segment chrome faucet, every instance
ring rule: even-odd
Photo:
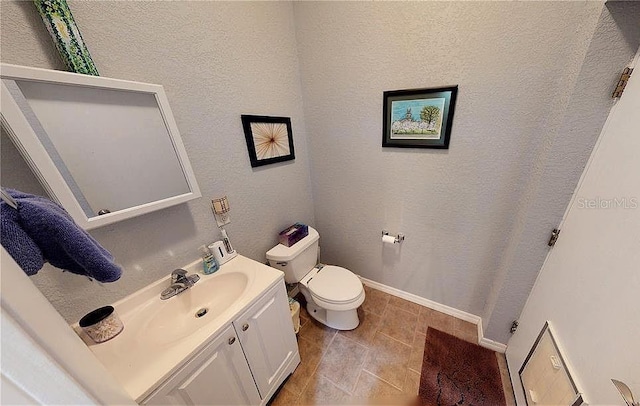
[[[161,300],[165,300],[177,295],[193,286],[200,278],[198,274],[191,275],[187,275],[187,271],[183,269],[175,269],[171,274],[171,284],[169,287],[162,291],[161,296],[160,295]]]

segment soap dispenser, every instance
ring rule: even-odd
[[[201,253],[203,261],[203,274],[207,275],[211,274],[219,270],[219,265],[211,251],[207,246],[203,245],[199,248]]]

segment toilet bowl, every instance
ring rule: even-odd
[[[330,327],[340,330],[350,330],[356,328],[359,324],[357,309],[364,301],[365,295],[361,281],[357,276],[347,269],[330,265],[318,265],[300,281],[299,287],[307,302],[307,310],[310,315],[320,322]]]
[[[317,264],[319,233],[309,226],[309,235],[290,247],[279,244],[266,253],[270,266],[282,270],[285,274],[285,282],[290,283],[297,283],[307,302],[307,311],[309,315],[324,325],[340,330],[350,330],[356,328],[359,324],[357,309],[363,302],[365,298],[364,288],[358,276],[345,268],[332,265]]]

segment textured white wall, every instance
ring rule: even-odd
[[[102,228],[91,232],[125,266],[125,273],[118,282],[103,285],[48,267],[32,279],[67,320],[74,321],[93,308],[110,303],[169,273],[175,268],[191,261],[198,256],[197,246],[219,239],[219,234],[209,207],[210,198],[228,194],[232,209],[232,222],[227,228],[233,244],[243,254],[260,261],[264,261],[264,253],[277,242],[277,232],[296,220],[314,224],[307,147],[296,48],[292,5],[288,3],[154,2],[93,2],[68,2],[101,75],[164,85],[202,192],[202,199]],[[51,40],[31,2],[1,2],[1,62],[46,68],[64,69]],[[296,160],[251,170],[240,118],[241,114],[283,115],[292,117]]]
[[[338,3],[302,2],[294,5],[308,133],[310,142],[316,223],[322,237],[323,261],[343,265],[368,278],[486,318],[484,327],[488,326],[499,295],[501,315],[485,335],[504,343],[508,337],[508,323],[517,317],[547,251],[545,239],[562,214],[591,149],[611,101],[594,105],[573,93],[603,8],[603,2],[443,2]],[[449,151],[381,148],[382,91],[389,90],[453,85],[460,85]],[[590,66],[595,80],[590,86],[610,88],[623,64],[612,70],[606,52]],[[406,241],[395,249],[381,246],[380,230],[406,233]],[[569,106],[578,113],[572,117],[572,133],[566,134],[566,111]],[[519,282],[517,294],[510,297],[505,280]],[[543,203],[533,211],[528,206],[533,198]],[[537,224],[539,228],[521,228],[522,222]],[[621,52],[627,62],[635,50]],[[556,176],[540,178],[552,168]],[[522,253],[534,252],[522,264]],[[517,276],[510,279],[512,268],[517,268]],[[563,148],[548,148],[560,142]],[[609,90],[599,96],[607,100]]]
[[[97,1],[69,3],[102,75],[164,84],[205,198],[92,232],[128,269],[121,282],[103,286],[47,268],[33,280],[70,322],[96,306],[118,299],[195,257],[199,245],[218,237],[207,203],[208,198],[228,193],[233,207],[230,235],[238,250],[259,261],[275,240],[275,231],[297,219],[316,225],[322,235],[323,261],[343,265],[366,277],[484,317],[488,337],[506,342],[506,326],[518,315],[546,253],[546,233],[558,223],[611,102],[599,91],[610,88],[622,63],[637,48],[637,37],[618,28],[619,21],[639,15],[626,11],[612,17],[602,2],[482,3],[465,2],[339,3],[162,3]],[[440,85],[460,84],[451,145],[448,151],[381,149],[382,91]],[[2,2],[2,62],[64,69],[31,2]],[[242,112],[292,116],[297,157],[296,162],[250,170],[239,117]],[[408,235],[398,252],[381,248],[380,229]],[[311,143],[313,182],[310,178],[305,121]]]

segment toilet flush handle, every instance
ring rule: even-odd
[[[281,266],[285,266],[289,263],[287,262],[276,262],[276,264]]]

